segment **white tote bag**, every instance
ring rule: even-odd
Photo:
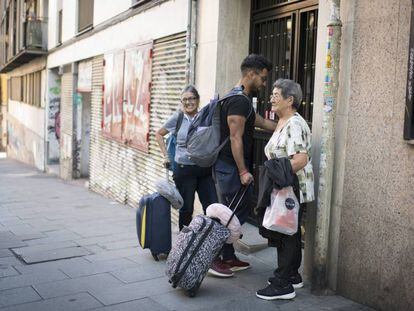
[[[295,195],[292,186],[279,189],[273,189],[271,196],[271,204],[267,208],[263,220],[263,226],[267,229],[272,231],[276,231],[288,235],[292,235],[296,233],[298,228],[298,222],[299,204],[298,200]]]

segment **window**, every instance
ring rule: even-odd
[[[32,105],[37,107],[41,107],[41,70],[33,73],[28,74],[18,77],[12,77],[10,81],[10,99],[23,102],[27,104]]]
[[[78,0],[78,32],[80,32],[92,26],[93,24],[93,14],[94,0]]]
[[[57,40],[57,44],[61,44],[62,42],[62,25],[63,19],[62,21],[63,16],[63,12],[61,9],[58,13],[58,27]]]
[[[105,137],[112,138],[145,152],[148,152],[149,137],[149,115],[150,93],[151,71],[151,55],[152,43],[112,53],[105,54],[103,115],[102,130]]]
[[[20,101],[22,100],[22,87],[21,85],[22,77],[12,77],[10,80],[10,92],[9,92],[11,100]]]

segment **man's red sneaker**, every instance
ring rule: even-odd
[[[207,271],[211,274],[215,276],[225,278],[232,277],[234,274],[230,269],[229,265],[223,263],[221,259],[215,259],[212,264],[210,269]]]
[[[235,259],[223,261],[225,264],[229,266],[230,270],[234,272],[238,271],[242,271],[250,268],[251,267],[249,263],[247,262],[242,261],[236,257],[233,258]]]

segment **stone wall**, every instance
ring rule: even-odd
[[[334,201],[341,207],[338,257],[337,290],[339,294],[383,310],[414,310],[414,295],[410,285],[414,282],[414,147],[403,142],[403,132],[410,19],[412,0],[360,0],[347,2],[343,0],[343,5],[350,14],[345,16],[343,46],[351,44],[350,54],[340,55],[344,58],[341,69],[344,72],[349,72],[349,76],[342,74],[342,99],[338,108],[339,120],[346,120],[346,124],[338,125],[345,142],[345,154],[342,174],[337,172],[335,183],[343,184],[341,196]],[[345,41],[352,30],[352,41]],[[349,86],[349,94],[343,90]]]

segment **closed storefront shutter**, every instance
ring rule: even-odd
[[[91,141],[90,176],[90,186],[92,190],[113,198],[120,202],[136,206],[139,200],[143,195],[155,191],[154,182],[160,178],[165,178],[165,170],[162,165],[163,159],[155,139],[155,132],[173,113],[178,108],[181,90],[185,86],[186,50],[186,33],[176,35],[154,41],[152,73],[152,81],[150,111],[150,129],[149,152],[145,153],[131,147],[102,136],[102,87],[104,79],[103,56],[93,59],[92,80],[92,118]],[[177,214],[173,212],[173,221],[177,223]]]
[[[62,90],[61,111],[60,115],[61,133],[61,137],[60,168],[60,176],[64,179],[71,179],[73,170],[73,154],[72,150],[73,144],[73,74],[70,72],[65,72],[62,77]]]

